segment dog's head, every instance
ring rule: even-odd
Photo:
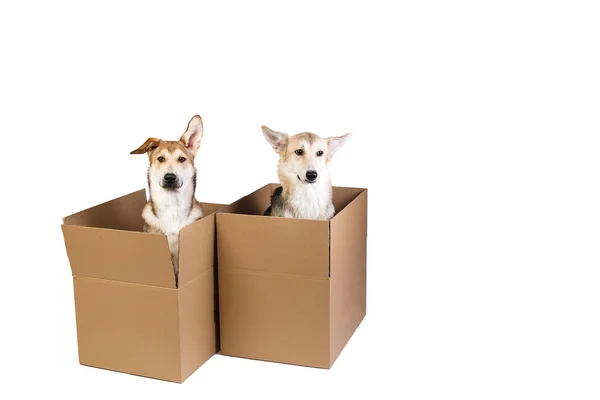
[[[328,165],[336,151],[340,148],[351,135],[350,133],[337,137],[322,138],[316,134],[307,132],[301,133],[291,136],[281,132],[274,131],[263,125],[262,130],[266,139],[280,157],[280,172],[284,174],[289,178],[298,179],[300,182],[310,184],[317,182],[322,177],[329,174]]]
[[[194,166],[194,159],[200,145],[203,133],[203,125],[200,116],[196,115],[189,122],[186,130],[181,137],[179,141],[165,141],[155,138],[150,138],[138,148],[129,154],[141,154],[148,153],[150,164],[148,171],[148,180],[151,185],[157,185],[167,190],[176,190],[181,188],[185,184],[194,184],[195,180],[196,170]]]

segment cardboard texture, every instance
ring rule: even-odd
[[[202,203],[206,216],[180,231],[180,259],[179,282],[177,287],[170,257],[166,236],[142,232],[143,221],[140,214],[147,199],[143,189],[64,218],[62,228],[66,249],[73,275],[79,357],[80,364],[181,383],[216,352],[215,263],[215,213],[223,205]]]
[[[329,221],[305,220],[262,216],[269,203],[272,192],[278,185],[270,184],[220,210],[216,215],[217,231],[219,298],[221,354],[270,361],[325,368],[330,368],[366,314],[366,248],[367,226],[367,189],[334,187],[332,195],[337,214]]]

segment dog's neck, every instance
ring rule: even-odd
[[[175,222],[184,221],[189,215],[192,209],[195,191],[195,185],[191,184],[184,184],[180,189],[164,189],[158,184],[149,181],[150,197],[149,201],[152,205],[152,208],[157,218],[161,220]]]
[[[331,207],[332,199],[332,186],[330,176],[322,174],[316,183],[306,183],[301,181],[296,177],[280,176],[280,181],[282,185],[282,196],[293,210],[293,216],[297,218],[320,219],[328,219],[332,217],[328,214]]]

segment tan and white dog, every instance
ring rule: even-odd
[[[156,138],[150,138],[131,154],[148,154],[150,163],[148,170],[147,177],[149,188],[149,200],[143,209],[144,231],[150,233],[163,234],[167,236],[172,261],[175,275],[177,281],[179,266],[179,231],[184,227],[203,217],[203,211],[201,206],[195,198],[196,180],[197,171],[194,165],[194,159],[199,148],[203,134],[203,125],[200,116],[196,115],[189,122],[186,130],[178,141],[166,141]]]
[[[263,125],[262,130],[265,137],[279,156],[278,171],[281,186],[274,191],[271,201],[271,206],[265,211],[265,215],[306,219],[328,220],[332,218],[335,212],[332,200],[332,187],[329,168],[332,157],[351,135],[351,133],[338,137],[323,138],[313,133],[304,132],[291,136],[281,132],[274,131]]]

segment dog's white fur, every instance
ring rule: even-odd
[[[183,228],[199,219],[203,216],[203,212],[201,208],[193,207],[190,209],[181,206],[190,202],[190,197],[194,195],[192,186],[184,184],[182,188],[175,192],[167,192],[158,185],[154,184],[150,184],[150,194],[152,205],[150,202],[145,205],[142,212],[142,217],[147,225],[154,231],[159,231],[167,236],[170,252],[175,274],[178,275],[179,265],[178,254],[179,256],[179,231]]]
[[[159,139],[150,138],[139,148],[133,151],[132,154],[148,153],[150,164],[148,171],[149,195],[149,200],[143,208],[142,217],[145,223],[144,228],[145,232],[165,234],[167,237],[176,280],[179,272],[179,230],[204,216],[202,208],[195,198],[196,178],[196,169],[194,165],[194,158],[200,145],[203,134],[202,119],[198,116],[194,116],[190,121],[186,130],[179,141],[163,141]],[[175,174],[177,180],[169,188],[164,177],[167,173]],[[179,162],[182,156],[186,161]],[[162,155],[163,161],[159,160]]]
[[[203,215],[200,209],[194,208],[188,210],[182,207],[183,204],[190,203],[190,197],[194,195],[192,185],[183,185],[186,187],[174,192],[167,192],[159,186],[155,184],[150,184],[150,196],[153,202],[145,204],[142,214],[144,221],[149,225],[157,228],[166,235],[177,235],[182,228],[201,218]]]
[[[274,131],[264,125],[262,129],[265,137],[279,156],[278,173],[282,187],[281,198],[272,205],[271,215],[275,216],[307,219],[328,220],[334,216],[335,210],[332,201],[332,187],[330,173],[330,161],[335,153],[351,135],[351,133],[338,137],[332,137],[324,139],[313,133],[306,132],[291,136],[281,132]],[[307,170],[317,172],[317,179],[311,183],[306,177]],[[301,155],[296,154],[296,150],[303,150]]]
[[[335,211],[332,201],[332,186],[329,178],[321,179],[317,182],[312,184],[297,184],[295,190],[291,192],[287,200],[289,204],[289,208],[284,212],[283,217],[306,219],[327,220],[331,219],[334,215]]]

